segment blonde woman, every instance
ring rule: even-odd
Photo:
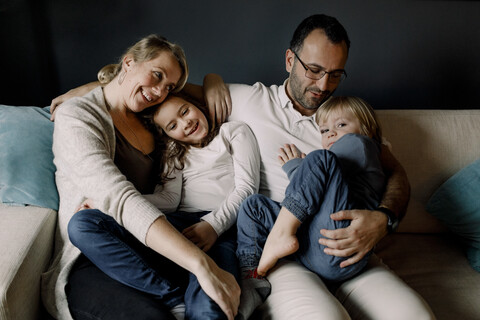
[[[162,38],[153,35],[140,40],[125,53],[113,74],[114,79],[102,87],[98,86],[84,96],[67,100],[56,112],[53,148],[57,170],[56,179],[60,200],[55,260],[43,279],[43,299],[48,310],[55,318],[66,319],[148,319],[153,318],[175,319],[169,311],[183,302],[182,284],[170,279],[172,273],[179,269],[186,269],[197,278],[202,290],[221,307],[227,319],[234,319],[239,301],[239,287],[231,274],[219,268],[212,259],[174,228],[167,220],[162,212],[147,200],[141,193],[153,193],[156,182],[157,167],[161,161],[161,150],[156,148],[154,136],[137,116],[138,113],[162,102],[169,93],[181,90],[188,76],[188,69],[183,51],[180,47]],[[94,218],[90,221],[97,229],[91,233],[89,245],[101,248],[99,254],[86,257],[69,241],[67,227],[73,215],[78,210],[89,210]],[[154,290],[134,289],[128,281],[140,278]],[[146,270],[134,270],[129,267],[128,259],[143,259]],[[109,277],[110,271],[122,269],[127,280],[123,283]],[[105,234],[118,240],[107,242]],[[118,264],[118,254],[123,258],[123,264]],[[96,209],[87,209],[93,205]]]

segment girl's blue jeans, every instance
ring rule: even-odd
[[[186,319],[226,319],[225,315],[215,302],[208,297],[201,288],[195,276],[144,245],[111,217],[95,209],[88,209],[77,212],[72,218],[68,226],[68,232],[71,242],[82,251],[87,258],[108,276],[123,284],[152,295],[160,303],[171,308],[184,301],[186,306]],[[238,279],[238,266],[235,251],[235,229],[232,228],[217,239],[216,243],[207,253],[221,268],[231,273]],[[196,213],[179,213],[167,214],[168,220],[180,231],[189,226],[197,223],[206,212]]]
[[[354,209],[349,197],[349,191],[347,183],[343,176],[337,157],[332,152],[325,150],[318,150],[309,154],[300,165],[286,190],[284,201],[280,204],[262,195],[253,195],[246,199],[242,204],[239,212],[237,224],[238,230],[238,246],[237,251],[240,267],[257,267],[260,259],[266,239],[274,224],[282,206],[289,210],[302,223],[296,234],[300,244],[299,249],[294,255],[295,259],[327,281],[342,281],[352,277],[362,270],[367,263],[370,254],[366,255],[362,260],[348,267],[340,268],[339,264],[349,257],[337,257],[324,253],[325,246],[319,244],[320,229],[338,229],[350,226],[350,220],[335,221],[330,218],[330,214],[343,210]]]

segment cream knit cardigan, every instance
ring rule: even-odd
[[[142,196],[117,168],[113,161],[115,150],[115,134],[112,119],[108,112],[102,88],[98,87],[85,96],[69,100],[59,107],[56,113],[53,141],[54,162],[56,166],[56,182],[60,198],[55,244],[54,260],[48,271],[42,275],[42,295],[43,301],[49,313],[59,319],[72,319],[68,306],[65,290],[69,273],[80,252],[69,240],[67,232],[67,225],[75,210],[86,198],[92,199],[96,208],[114,217],[117,222],[128,230],[144,244],[147,231],[153,222],[164,214]]]

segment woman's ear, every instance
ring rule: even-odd
[[[127,55],[123,58],[122,63],[122,68],[125,72],[126,71],[132,67],[135,63],[133,56],[129,55]]]

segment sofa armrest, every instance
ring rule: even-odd
[[[0,258],[0,319],[38,319],[40,310],[40,287],[41,275],[47,268],[52,256],[53,250],[54,233],[57,216],[56,211],[49,209],[32,206],[10,206],[0,203]]]

